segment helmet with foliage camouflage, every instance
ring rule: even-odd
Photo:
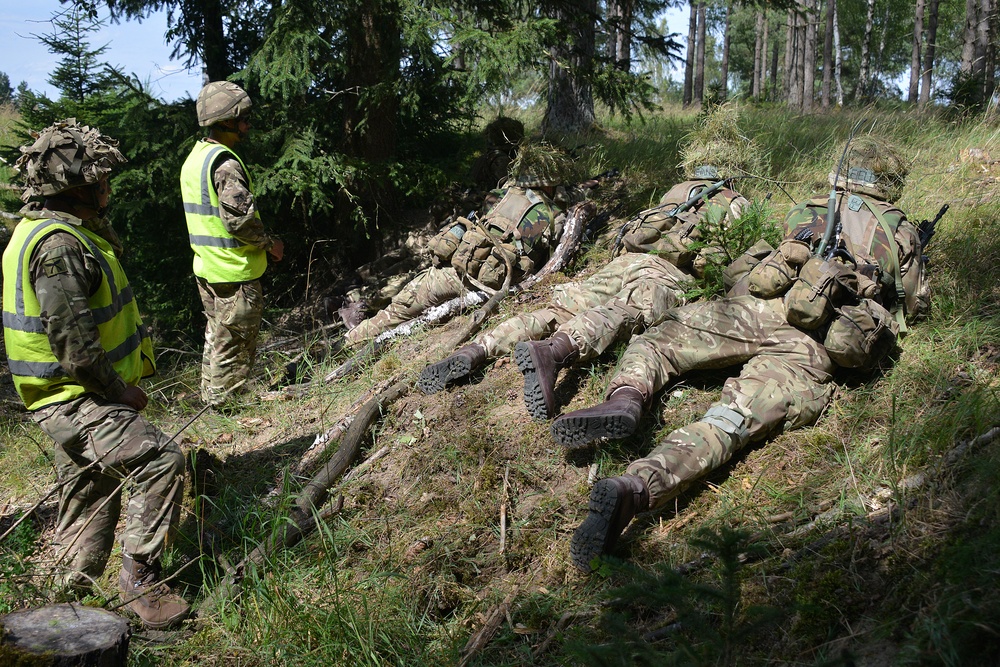
[[[203,127],[209,126],[219,122],[239,118],[249,113],[253,103],[246,91],[236,84],[228,81],[215,81],[205,85],[199,93],[196,104],[196,108],[199,125]]]
[[[520,143],[523,139],[525,135],[525,131],[523,123],[515,119],[504,116],[499,116],[487,125],[484,131],[485,137],[490,147],[513,147]]]
[[[517,156],[511,165],[511,176],[514,185],[525,188],[536,187],[552,187],[564,184],[572,180],[573,164],[569,157],[561,150],[549,144],[543,143],[521,143]]]
[[[764,175],[768,169],[767,155],[757,142],[743,134],[738,126],[739,114],[737,106],[730,102],[715,107],[702,116],[697,127],[687,135],[681,152],[682,160],[681,166],[686,178],[716,180],[746,174]]]
[[[896,201],[901,195],[909,170],[909,163],[891,143],[884,138],[872,135],[865,135],[851,139],[845,155],[843,145],[838,146],[833,155],[833,170],[828,175],[829,183],[858,193],[871,195],[891,203]],[[843,154],[843,161],[838,178],[836,170]]]
[[[123,164],[128,161],[117,148],[118,142],[102,134],[98,129],[79,124],[75,118],[68,118],[31,135],[35,138],[34,144],[20,147],[21,155],[14,166],[23,176],[26,188],[22,196],[22,201],[27,202],[34,197],[49,197],[76,187],[95,184],[110,174],[115,166]]]

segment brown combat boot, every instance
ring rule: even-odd
[[[426,394],[433,394],[443,390],[449,382],[466,377],[479,368],[486,362],[486,350],[483,346],[474,343],[463,346],[450,356],[439,362],[426,366],[421,372],[417,385]]]
[[[523,392],[525,404],[532,417],[539,420],[551,419],[555,412],[554,386],[558,370],[573,361],[578,355],[578,348],[566,333],[558,332],[549,338],[541,341],[519,342],[514,349],[514,357],[524,377],[524,388]]]
[[[633,387],[623,386],[615,390],[607,401],[596,406],[565,414],[553,422],[551,429],[552,435],[557,442],[569,448],[578,448],[600,438],[622,438],[634,433],[643,410],[644,400],[642,393]]]
[[[627,474],[622,476],[602,479],[595,484],[591,492],[589,502],[589,514],[573,535],[570,551],[573,564],[582,571],[590,573],[596,558],[611,551],[621,534],[637,513],[648,510],[649,504],[649,494],[644,481],[638,476]]]
[[[144,626],[151,629],[165,629],[185,619],[190,612],[190,605],[178,595],[172,593],[167,585],[159,582],[159,566],[141,563],[124,554],[122,568],[119,579],[119,585],[128,608],[138,615]]]

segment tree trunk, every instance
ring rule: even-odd
[[[723,52],[720,67],[720,101],[726,101],[728,94],[728,81],[730,49],[730,16],[731,10],[728,4],[725,9],[724,31],[723,42]]]
[[[802,103],[802,112],[811,113],[813,105],[815,77],[815,62],[817,39],[816,0],[806,0],[804,18],[806,22],[803,56],[803,71],[802,86],[803,90]]]
[[[997,33],[997,21],[998,21],[996,0],[982,0],[981,11],[983,18],[984,33],[981,38],[984,51],[983,65],[984,69],[984,100],[988,102],[992,99],[995,89],[996,59],[996,48],[995,41]]]
[[[756,17],[753,70],[751,89],[752,98],[759,101],[761,94],[765,55],[767,44],[764,35],[764,30],[765,20],[763,11],[757,10]]]
[[[981,92],[980,101],[988,101],[986,67],[990,45],[990,29],[992,18],[992,0],[979,0],[978,15],[976,30],[976,39],[973,66],[973,72],[979,84],[976,90]]]
[[[392,159],[396,154],[398,101],[396,88],[400,75],[399,65],[402,50],[399,31],[400,8],[397,0],[359,0],[350,4],[346,13],[345,89],[356,93],[343,96],[344,112],[343,136],[347,155],[361,159],[373,168],[366,179],[358,185],[356,193],[364,210],[373,217],[383,212],[395,213],[399,206],[399,195],[389,179],[378,173],[378,167]]]
[[[830,105],[830,97],[832,80],[833,58],[833,41],[834,9],[836,0],[826,0],[826,13],[823,56],[823,75],[821,93],[821,105],[823,109],[828,109]]]
[[[779,46],[777,36],[774,40],[772,48],[770,71],[771,69],[770,80],[771,84],[770,91],[770,97],[771,101],[777,100],[777,91],[778,87],[777,82],[779,54]]]
[[[704,101],[705,60],[706,40],[707,6],[704,2],[699,2],[697,17],[696,55],[692,102],[701,107]]]
[[[874,23],[875,0],[866,0],[867,7],[865,28],[862,41],[859,70],[857,84],[855,91],[855,100],[864,100],[868,97],[869,80],[871,65],[871,45]]]
[[[833,22],[834,42],[835,64],[835,81],[837,106],[842,107],[844,103],[844,94],[842,82],[842,55],[840,43],[840,34],[839,30],[837,2],[834,0]]]
[[[966,13],[962,36],[962,47],[960,63],[960,71],[963,75],[970,76],[972,73],[972,65],[975,57],[976,37],[976,30],[978,15],[979,4],[978,0],[966,0],[965,4],[966,8]]]
[[[609,42],[610,56],[616,67],[622,71],[629,71],[631,62],[631,49],[633,0],[609,0],[607,10],[609,22]]]
[[[560,6],[555,9],[555,18],[568,29],[568,38],[550,49],[550,64],[546,113],[542,122],[542,134],[575,134],[585,132],[591,129],[595,120],[593,94],[589,76],[593,65],[595,50],[595,27],[594,20],[597,10],[597,0],[577,0],[572,5]]]
[[[205,0],[203,4],[203,13],[202,52],[205,74],[209,81],[218,81],[227,79],[233,72],[228,57],[228,46],[225,34],[222,3],[218,0]]]
[[[784,60],[783,93],[784,99],[792,106],[793,94],[794,67],[796,48],[795,49],[796,24],[795,13],[793,9],[788,9],[786,13],[786,34]]]
[[[0,651],[5,664],[69,667],[96,665],[103,667],[125,667],[129,650],[130,630],[126,620],[109,611],[75,604],[58,604],[19,611],[0,617],[3,645]]]
[[[688,106],[692,103],[696,45],[697,31],[697,14],[698,2],[691,2],[690,6],[689,27],[687,46],[687,51],[685,65],[685,76],[682,101],[684,106]]]
[[[908,95],[908,102],[915,104],[919,98],[919,87],[921,63],[921,50],[923,35],[924,0],[916,0],[914,19],[914,27],[911,54],[911,62]]]
[[[929,102],[932,85],[932,79],[935,53],[939,0],[929,0],[926,9],[927,28],[926,45],[924,50],[919,101],[921,108]]]

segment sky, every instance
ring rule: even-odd
[[[171,47],[165,42],[166,14],[162,11],[140,22],[131,21],[115,24],[108,20],[100,31],[90,34],[90,48],[108,45],[101,59],[148,84],[150,93],[161,100],[170,101],[196,96],[202,85],[200,66],[188,71],[181,61],[170,61]],[[7,74],[14,89],[24,80],[32,91],[56,98],[59,93],[46,81],[58,63],[59,57],[48,52],[47,47],[31,34],[51,35],[54,30],[50,20],[54,13],[68,9],[57,0],[0,0],[0,71]],[[99,15],[107,20],[106,8]]]

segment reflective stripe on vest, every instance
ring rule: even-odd
[[[249,182],[249,176],[245,166],[237,154],[223,145],[205,141],[198,141],[182,167],[180,179],[182,198],[189,236],[189,242],[194,252],[194,274],[210,282],[243,282],[257,279],[263,274],[267,264],[266,252],[255,246],[245,244],[232,236],[222,223],[218,197],[213,180],[213,166],[222,155],[234,157],[243,167]]]
[[[42,239],[57,231],[70,233],[85,246],[101,267],[102,279],[100,286],[88,299],[88,305],[97,324],[102,346],[115,369],[127,384],[133,385],[155,372],[152,344],[143,326],[126,277],[109,244],[95,234],[58,219],[22,220],[15,229],[3,257],[3,324],[8,363],[18,393],[29,410],[35,410],[46,405],[67,401],[84,394],[87,390],[67,374],[53,354],[40,317],[40,306],[30,282],[30,257]]]

